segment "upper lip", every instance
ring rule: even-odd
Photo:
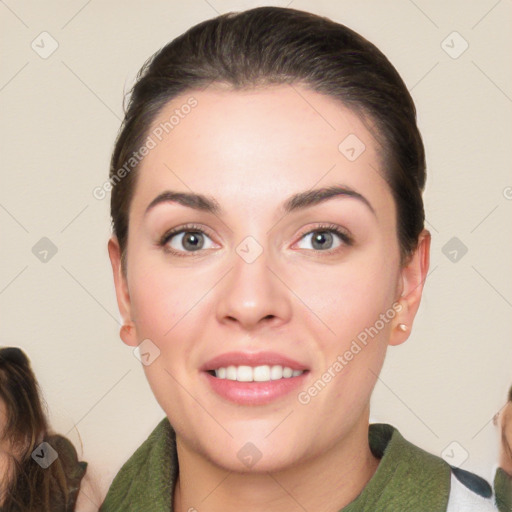
[[[274,352],[262,352],[252,353],[235,351],[222,354],[211,359],[201,366],[200,370],[205,371],[215,370],[222,367],[246,365],[248,366],[279,365],[284,367],[288,367],[294,370],[305,370],[309,369],[306,365],[281,354]]]

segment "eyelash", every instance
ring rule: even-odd
[[[158,243],[159,246],[165,248],[166,251],[178,257],[187,257],[195,252],[201,252],[199,251],[178,251],[168,248],[167,244],[171,239],[175,235],[187,232],[197,232],[208,236],[212,238],[204,228],[195,224],[187,224],[170,230],[165,233],[160,239]],[[328,232],[336,234],[341,240],[345,246],[352,246],[354,242],[353,238],[344,230],[334,224],[322,224],[312,229],[310,229],[301,233],[300,238],[301,239],[305,236],[317,232]],[[333,254],[340,250],[340,247],[333,250],[321,251],[314,251],[316,252],[323,253],[327,255]]]

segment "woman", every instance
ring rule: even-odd
[[[500,453],[499,466],[496,471],[494,481],[499,509],[501,511],[508,511],[512,510],[512,385],[508,392],[506,405],[497,413],[493,419],[495,425],[499,428],[500,446]]]
[[[50,434],[48,424],[43,410],[38,385],[27,356],[19,348],[13,347],[0,348],[0,511],[5,512],[70,512],[85,509],[76,505],[82,479],[86,473],[87,463],[78,461],[76,451],[68,439],[57,434]]]
[[[407,442],[392,425],[369,424],[369,401],[389,345],[400,345],[409,337],[429,266],[430,233],[425,229],[422,196],[425,180],[425,156],[411,97],[396,70],[376,47],[342,24],[293,9],[266,7],[217,17],[197,25],[159,51],[140,71],[113,153],[110,172],[113,235],[108,244],[119,308],[124,320],[120,335],[124,343],[136,347],[151,388],[167,416],[118,473],[101,508],[105,511],[268,510],[420,510],[436,511],[453,510],[466,499],[479,511],[495,509],[492,490],[485,480],[457,468]]]

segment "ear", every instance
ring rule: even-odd
[[[401,307],[394,319],[394,323],[389,343],[391,345],[398,345],[406,341],[409,337],[414,320],[420,304],[425,281],[428,272],[430,260],[430,248],[431,236],[428,230],[424,229],[420,234],[417,247],[400,273],[400,288],[401,294],[398,301]],[[402,331],[399,327],[401,323],[407,328]]]
[[[120,337],[125,344],[132,346],[138,346],[135,325],[132,320],[131,305],[128,287],[127,279],[122,269],[121,260],[121,251],[117,238],[114,234],[108,241],[108,252],[112,267],[114,281],[117,301],[119,310],[123,319],[124,324],[120,331]]]

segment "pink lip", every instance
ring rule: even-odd
[[[274,352],[247,353],[239,352],[229,352],[215,357],[206,362],[200,369],[209,386],[221,397],[231,402],[241,405],[262,405],[267,404],[290,393],[295,389],[304,384],[304,380],[309,373],[307,366],[295,360]],[[264,382],[241,382],[218,378],[207,372],[223,367],[242,365],[251,366],[278,365],[296,370],[304,370],[304,373],[299,376]]]
[[[304,380],[309,373],[305,372],[299,376],[264,382],[241,382],[217,378],[208,373],[201,373],[216,394],[229,401],[239,405],[264,405],[270,403],[279,398],[283,397],[304,384]]]
[[[206,362],[199,370],[208,371],[217,369],[223,367],[244,365],[248,366],[277,365],[288,367],[294,370],[308,370],[307,366],[283,355],[273,352],[246,353],[240,352],[228,352],[213,358]]]

